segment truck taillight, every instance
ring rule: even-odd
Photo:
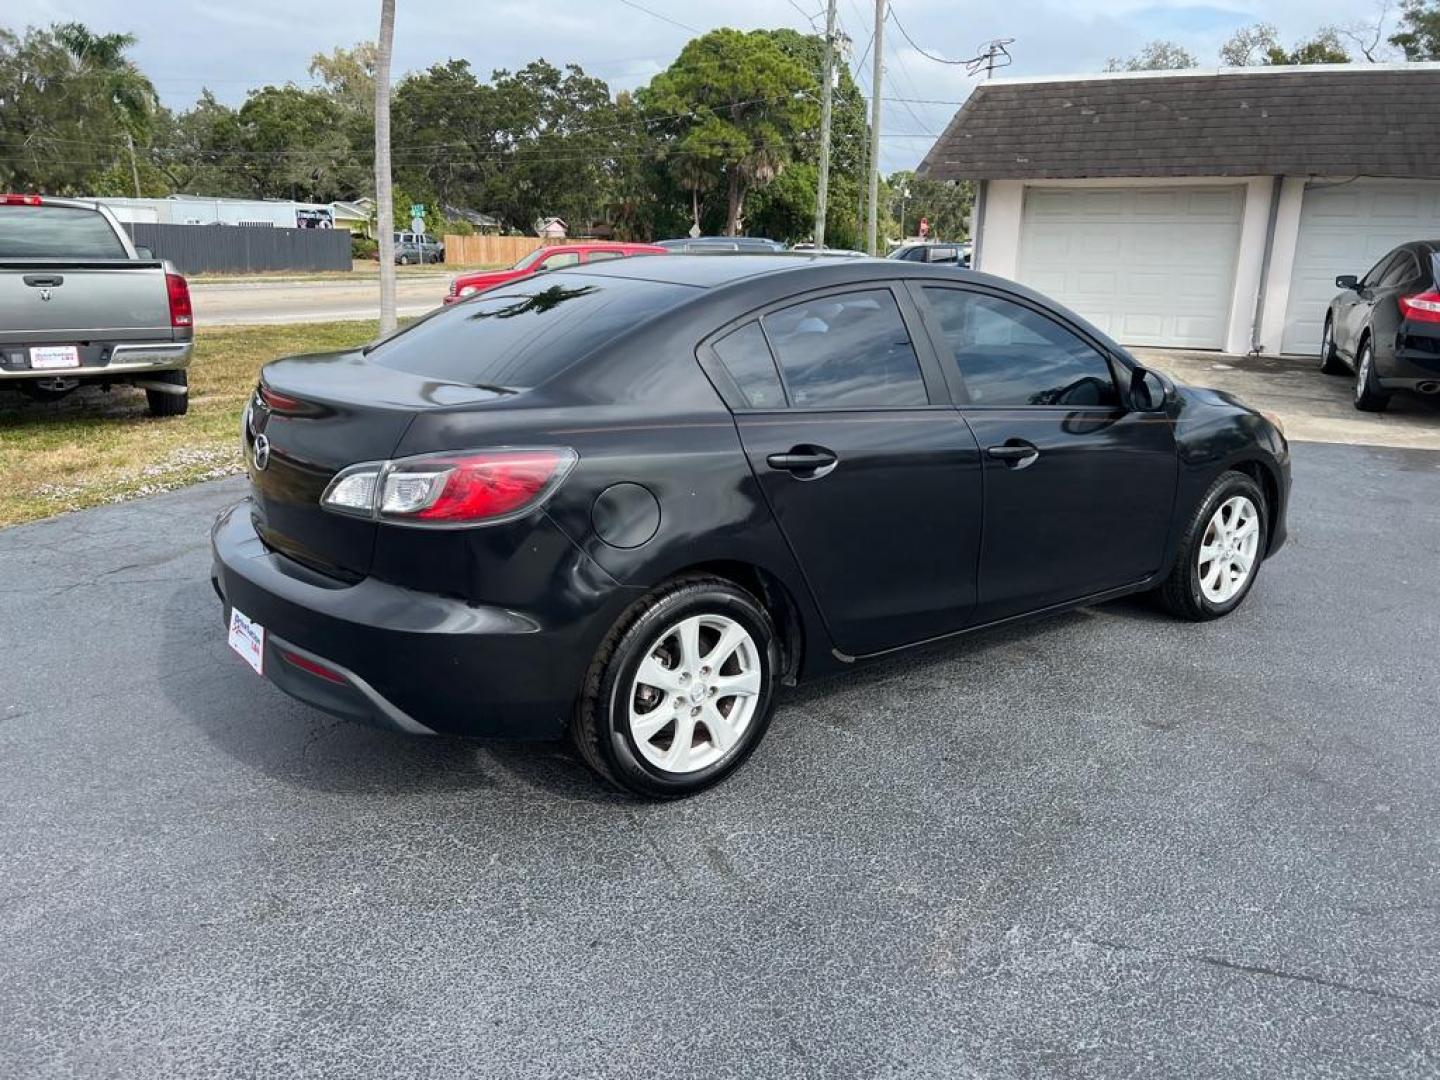
[[[7,193],[0,197],[0,202],[6,205],[22,205],[39,206],[43,204],[40,196],[31,194],[17,194]]]
[[[171,327],[189,327],[193,325],[193,313],[187,280],[179,274],[166,273],[166,281]]]
[[[535,510],[555,491],[578,459],[574,451],[567,448],[508,448],[491,450],[429,454],[387,462],[374,462],[348,467],[333,478],[321,499],[322,506],[332,511],[401,525],[442,528],[492,524],[517,518]]]
[[[1440,323],[1440,290],[1432,290],[1420,294],[1398,297],[1398,303],[1403,317],[1417,321]]]

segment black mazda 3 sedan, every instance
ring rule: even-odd
[[[252,494],[221,514],[213,529],[214,575],[235,652],[288,693],[339,716],[413,733],[572,739],[595,771],[642,796],[677,797],[716,783],[753,752],[769,724],[777,685],[909,646],[1045,612],[1151,590],[1181,617],[1208,620],[1236,609],[1284,538],[1290,454],[1278,424],[1223,393],[1174,385],[1075,316],[1018,285],[980,274],[895,261],[735,255],[618,262],[506,284],[427,317],[362,350],[282,359],[266,366],[242,425]]]
[[[1394,391],[1414,392],[1434,398],[1440,394],[1440,241],[1420,241],[1402,245],[1385,254],[1362,278],[1344,274],[1335,280],[1341,292],[1331,301],[1325,318],[1321,344],[1321,370],[1327,374],[1341,375],[1353,372],[1355,408],[1367,411],[1384,411]]]

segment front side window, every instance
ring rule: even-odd
[[[715,343],[712,348],[737,386],[748,407],[758,409],[777,409],[785,407],[785,397],[770,349],[758,322],[751,322],[730,333]]]
[[[1393,252],[1384,256],[1371,268],[1361,280],[1360,284],[1361,288],[1373,288],[1377,286],[1390,268],[1392,263],[1397,258]]]
[[[893,295],[887,288],[830,295],[801,303],[764,316],[765,329],[776,354],[793,406],[800,408],[878,408],[919,406],[929,403],[917,357]]]
[[[1100,352],[1052,319],[1012,301],[984,294],[944,288],[923,289],[942,336],[943,352],[948,352],[962,378],[971,403],[984,406],[1113,406],[1119,403],[1108,361]]]

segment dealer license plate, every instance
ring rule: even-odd
[[[265,630],[261,624],[250,619],[237,609],[232,608],[228,636],[228,643],[231,649],[249,664],[256,673],[263,674]]]
[[[36,370],[49,370],[75,368],[79,367],[81,362],[78,347],[73,345],[31,347],[30,352],[31,369]]]

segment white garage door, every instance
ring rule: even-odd
[[[1440,182],[1401,182],[1363,179],[1346,182],[1313,181],[1304,194],[1281,349],[1286,354],[1317,355],[1327,306],[1336,293],[1334,278],[1341,274],[1363,275],[1385,252],[1406,241],[1440,237]]]
[[[1238,255],[1244,199],[1244,187],[1182,186],[1139,188],[1028,188],[1022,223],[1018,280],[1070,307],[1123,344],[1219,349],[1224,345]]]

